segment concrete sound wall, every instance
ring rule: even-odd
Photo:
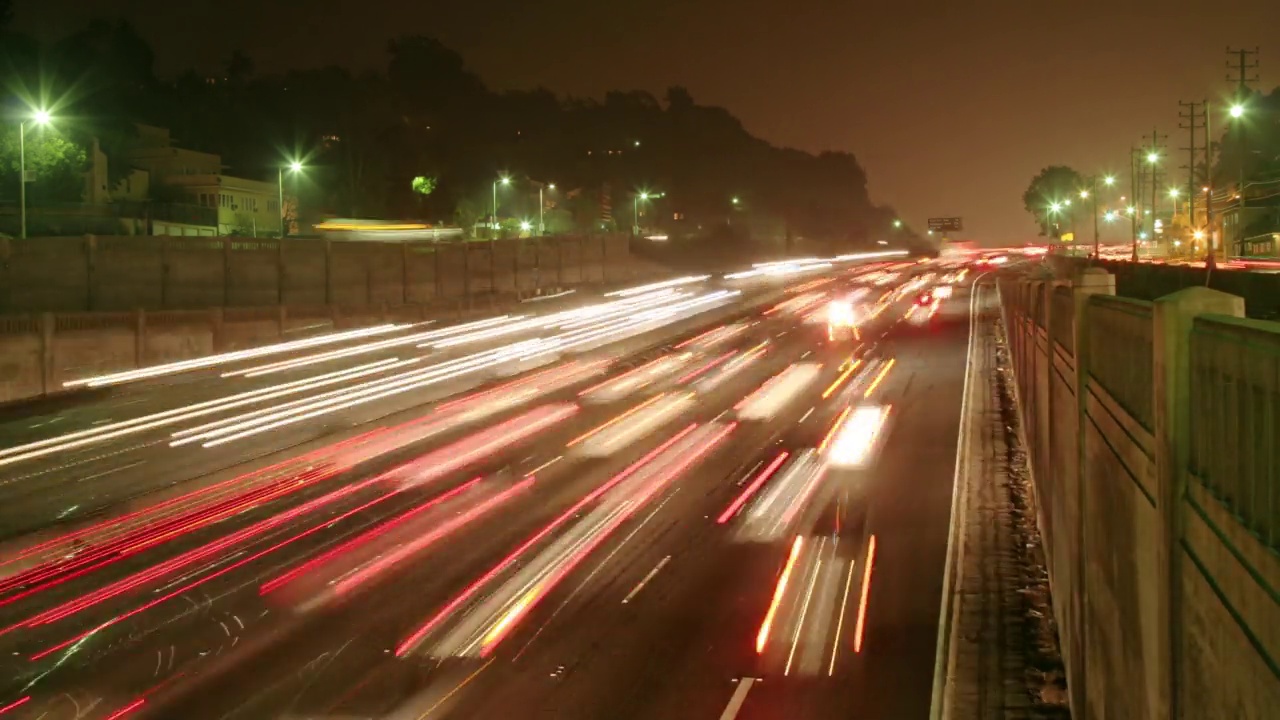
[[[1187,288],[1149,301],[1115,296],[1117,279],[1101,269],[1087,269],[1070,278],[1001,283],[1006,325],[1032,459],[1040,524],[1044,535],[1074,718],[1274,718],[1280,698],[1280,512],[1275,428],[1280,427],[1280,323],[1244,319],[1243,299],[1202,287]]]
[[[292,239],[96,236],[61,238],[0,239],[0,314],[52,312],[100,312],[248,307],[336,305],[342,307],[371,307],[453,300],[494,293],[535,292],[540,288],[626,280],[634,275],[627,237],[603,236],[529,238],[483,242],[433,243],[393,243]]]

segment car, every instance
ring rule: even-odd
[[[827,331],[828,339],[832,342],[859,338],[858,326],[858,313],[852,301],[843,299],[839,299],[829,302],[827,310]]]

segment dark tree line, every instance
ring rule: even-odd
[[[2,53],[11,110],[33,103],[50,104],[60,118],[59,131],[81,142],[96,136],[109,158],[129,142],[134,121],[169,128],[180,146],[221,154],[229,174],[274,180],[277,168],[296,158],[307,165],[298,187],[305,205],[343,216],[472,221],[488,209],[495,176],[509,172],[518,186],[532,180],[578,190],[561,205],[581,223],[598,221],[602,196],[608,194],[619,226],[630,225],[633,194],[644,187],[667,194],[650,212],[683,215],[710,235],[733,225],[734,212],[776,218],[780,233],[864,245],[890,235],[895,212],[870,201],[865,172],[851,153],[814,154],[774,146],[753,136],[724,108],[699,105],[684,87],[671,87],[661,99],[642,91],[614,91],[602,99],[562,98],[547,90],[493,91],[455,53],[430,37],[406,36],[389,42],[385,71],[357,73],[337,66],[261,75],[245,52],[233,52],[214,78],[190,71],[170,80],[157,77],[150,45],[125,22],[96,21],[48,47],[14,33],[4,33]],[[8,0],[0,0],[0,24],[6,16]],[[112,163],[113,175],[128,171],[122,163]]]

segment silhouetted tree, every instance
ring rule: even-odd
[[[1045,236],[1051,235],[1050,229],[1054,223],[1054,214],[1051,208],[1058,203],[1069,203],[1084,185],[1084,179],[1076,170],[1065,166],[1051,166],[1045,168],[1033,178],[1023,196],[1024,208],[1032,215],[1040,229],[1039,234]],[[1058,211],[1064,212],[1065,208]]]

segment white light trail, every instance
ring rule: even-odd
[[[411,326],[391,324],[319,336],[305,339],[171,363],[64,382],[63,387],[99,387],[174,374],[216,365],[301,349],[393,332],[405,329]]]

